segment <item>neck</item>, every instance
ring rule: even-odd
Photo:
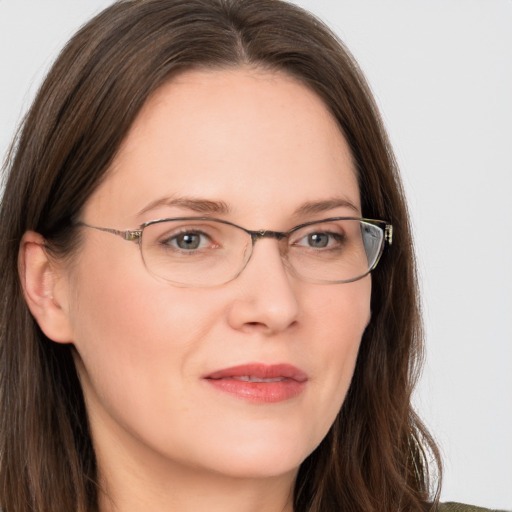
[[[222,473],[190,465],[187,461],[171,460],[157,453],[149,451],[131,436],[124,436],[119,430],[116,437],[96,439],[95,446],[100,479],[99,506],[100,512],[188,512],[283,512],[293,512],[293,488],[297,471],[272,476],[229,474]]]
[[[145,512],[149,509],[153,512],[262,512],[293,512],[293,484],[296,474],[282,475],[276,477],[252,478],[231,477],[174,464],[165,471],[145,468],[140,462],[136,465],[118,465],[116,471],[110,471],[101,478],[102,484],[99,501],[99,511],[104,512]]]

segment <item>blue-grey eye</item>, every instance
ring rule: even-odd
[[[181,250],[190,251],[204,248],[208,246],[210,242],[210,238],[205,234],[200,232],[194,231],[184,231],[184,232],[174,235],[168,238],[164,241],[164,245],[173,246]]]
[[[307,241],[309,246],[315,248],[324,248],[329,245],[330,235],[326,233],[312,233],[307,236]]]
[[[196,249],[200,246],[201,240],[201,236],[197,234],[185,233],[187,234],[182,234],[176,237],[176,243],[179,248],[188,250],[192,249]]]
[[[334,249],[341,246],[343,241],[343,235],[329,231],[317,231],[315,232],[310,232],[292,244],[294,245],[314,249]]]

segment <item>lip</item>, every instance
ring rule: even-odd
[[[270,365],[259,363],[249,363],[215,371],[203,377],[206,382],[218,391],[225,392],[243,400],[259,403],[274,403],[292,399],[304,391],[308,378],[307,374],[293,365],[287,364],[276,364]]]

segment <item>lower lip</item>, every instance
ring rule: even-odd
[[[206,379],[207,382],[216,389],[247,401],[258,403],[276,403],[292,399],[299,395],[305,388],[306,382],[301,382],[291,379],[285,379],[281,381],[269,382],[249,382],[226,378],[228,379]]]

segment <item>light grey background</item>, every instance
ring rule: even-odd
[[[320,15],[342,38],[355,55],[368,78],[383,113],[402,171],[414,223],[422,284],[428,349],[425,371],[416,396],[418,409],[440,444],[445,460],[444,500],[456,500],[497,508],[512,508],[512,74],[512,0],[299,0],[295,2]],[[47,68],[63,44],[84,21],[112,1],[100,0],[0,0],[0,155],[4,154],[15,128],[27,108]]]

